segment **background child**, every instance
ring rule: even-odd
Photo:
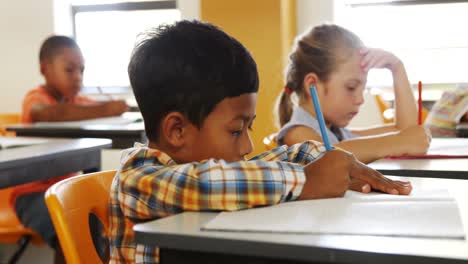
[[[23,103],[22,121],[26,123],[41,121],[70,121],[108,116],[119,115],[127,110],[126,104],[122,101],[114,101],[102,103],[97,103],[92,99],[77,95],[81,88],[84,66],[84,61],[79,48],[73,39],[63,36],[53,36],[46,39],[43,43],[40,50],[40,69],[46,83],[29,92],[26,96]],[[72,174],[43,181],[35,182],[15,187],[11,198],[20,222],[40,235],[52,248],[56,249],[55,263],[65,263],[57,237],[44,200],[44,192],[53,184],[65,178],[76,175]]]
[[[334,150],[324,153],[323,147],[310,142],[289,147],[284,146],[263,154],[249,161],[244,160],[253,148],[249,133],[256,115],[256,101],[259,82],[256,65],[249,53],[239,42],[212,25],[199,22],[180,21],[173,25],[160,27],[135,48],[129,66],[130,81],[145,123],[145,129],[149,142],[148,146],[138,145],[126,151],[122,158],[121,165],[111,187],[110,226],[111,263],[158,263],[158,248],[134,243],[133,223],[165,217],[185,211],[216,210],[236,210],[274,204],[299,199],[311,199],[342,196],[349,187],[366,193],[372,188],[395,194],[408,194],[411,190],[410,183],[391,181],[359,162],[347,152]],[[202,259],[195,259],[181,254],[179,263],[207,263]],[[210,263],[234,263],[230,260],[216,260],[210,259]]]
[[[436,137],[456,137],[456,124],[463,122],[468,122],[468,87],[459,87],[452,91],[445,91],[439,100],[435,103],[426,119],[425,124],[430,129],[433,136]]]
[[[320,25],[298,37],[290,57],[290,61],[286,74],[286,87],[278,99],[276,109],[278,122],[281,129],[278,135],[278,143],[290,145],[310,139],[321,141],[321,136],[313,105],[309,88],[313,85],[317,90],[329,137],[332,144],[352,152],[359,160],[366,163],[390,155],[415,154],[422,154],[427,151],[430,140],[430,134],[421,126],[417,126],[417,113],[415,100],[407,76],[403,63],[394,55],[383,50],[366,48],[358,37],[353,33],[337,25]],[[395,123],[361,130],[349,130],[345,128],[358,112],[360,107],[363,103],[363,94],[366,83],[368,71],[373,68],[386,68],[392,72],[395,96]],[[293,98],[297,99],[293,105]]]
[[[84,60],[78,46],[74,40],[65,36],[53,36],[46,39],[42,44],[39,56],[40,62],[40,70],[45,80],[44,84],[28,92],[24,99],[22,109],[22,122],[26,123],[42,121],[50,122],[57,121],[70,121],[120,115],[127,110],[127,106],[124,101],[113,101],[98,103],[89,98],[78,95],[82,85],[84,66]]]

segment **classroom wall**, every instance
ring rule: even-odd
[[[273,106],[276,98],[283,85],[283,73],[285,53],[291,45],[292,39],[295,33],[295,0],[239,0],[235,1],[201,0],[200,11],[202,19],[217,25],[245,45],[257,63],[260,81],[260,85],[257,103],[257,117],[251,134],[255,149],[253,155],[265,150],[261,139],[276,130],[273,123]]]
[[[195,19],[199,19],[200,17],[200,0],[176,0],[176,4],[178,9],[180,10],[182,19],[188,19],[190,20]]]
[[[0,1],[0,31],[2,35],[0,43],[0,78],[1,92],[0,113],[9,112],[19,112],[22,98],[27,91],[40,83],[41,79],[38,63],[38,51],[41,42],[45,37],[53,32],[53,0],[29,0],[11,1]]]
[[[297,0],[297,31],[299,34],[311,27],[325,22],[334,22],[334,12],[335,2],[340,0]]]

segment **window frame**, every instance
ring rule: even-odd
[[[164,1],[154,1],[132,2],[126,2],[107,4],[100,4],[78,5],[72,5],[72,18],[73,36],[76,40],[76,23],[75,21],[77,13],[92,12],[121,11],[139,11],[146,10],[169,9],[177,9],[176,0],[166,0]]]
[[[72,33],[73,39],[77,40],[76,29],[76,15],[80,13],[93,12],[130,11],[154,10],[163,9],[177,9],[176,0],[165,0],[161,1],[151,1],[129,2],[122,2],[106,4],[85,4],[71,5],[72,27]],[[82,92],[85,94],[99,94],[99,89],[103,87],[106,91],[106,93],[115,94],[128,94],[130,91],[130,85],[123,85],[121,86],[103,86],[99,88],[94,86],[82,87]]]

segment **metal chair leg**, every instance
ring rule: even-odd
[[[24,252],[29,244],[30,240],[31,240],[31,236],[24,236],[18,241],[19,247],[13,255],[8,262],[10,264],[14,264],[17,262]]]

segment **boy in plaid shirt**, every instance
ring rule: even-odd
[[[244,157],[253,151],[249,133],[255,118],[257,93],[259,84],[256,64],[247,50],[236,40],[212,25],[194,21],[182,21],[173,25],[160,27],[135,47],[129,66],[129,74],[134,93],[145,122],[145,128],[149,141],[148,146],[138,144],[124,153],[120,167],[112,185],[110,207],[110,229],[111,263],[159,263],[159,253],[157,248],[135,243],[133,229],[135,223],[157,219],[186,211],[221,210],[238,210],[296,200],[341,197],[348,188],[364,192],[374,189],[393,194],[409,194],[412,186],[406,182],[391,181],[358,161],[350,153],[340,150],[333,150],[326,153],[323,146],[311,141],[289,147],[283,146],[247,161]],[[197,259],[189,259],[193,264]]]

